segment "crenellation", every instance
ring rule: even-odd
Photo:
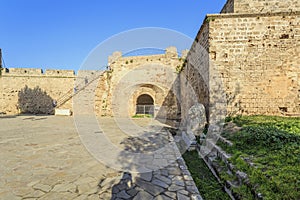
[[[232,0],[227,0],[227,1],[222,9],[220,13],[233,13],[234,11],[234,2],[236,1]]]
[[[73,70],[62,70],[50,69],[46,69],[45,73],[43,73],[47,76],[54,76],[67,77],[71,77],[75,76],[75,71]]]
[[[269,0],[250,0],[252,1],[246,0],[228,0],[221,11],[222,14],[229,13],[239,13],[243,14],[250,13],[270,13],[287,12],[291,12],[300,11],[300,4],[299,0]]]
[[[43,74],[43,70],[42,69],[30,68],[6,68],[6,70],[4,70],[4,74],[6,75],[17,76],[41,76]]]

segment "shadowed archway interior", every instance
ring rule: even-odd
[[[147,114],[154,115],[154,102],[153,98],[149,95],[147,94],[144,94],[140,95],[137,99],[136,110],[136,114]]]

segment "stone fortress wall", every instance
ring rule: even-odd
[[[74,81],[76,77],[73,70],[58,70],[48,69],[43,73],[42,69],[24,68],[10,68],[2,70],[2,74],[0,80],[0,112],[5,113],[10,115],[19,114],[18,101],[18,95],[21,90],[25,88],[26,84],[29,88],[33,89],[36,87],[40,88],[44,91],[52,98],[56,100],[63,96],[64,94],[73,89],[74,85]],[[71,109],[72,107],[72,100],[70,99],[60,107],[62,108]]]
[[[38,87],[49,95],[53,100],[58,101],[65,96],[72,96],[58,108],[73,110],[72,97],[76,94],[88,95],[84,93],[93,93],[95,102],[95,114],[101,116],[112,116],[116,115],[125,116],[134,116],[136,111],[137,98],[143,94],[150,95],[153,99],[157,115],[161,110],[160,108],[164,107],[165,111],[170,118],[177,118],[180,113],[178,88],[179,84],[175,84],[177,77],[176,69],[182,65],[184,58],[179,58],[176,47],[170,47],[165,49],[165,54],[141,56],[122,56],[121,52],[116,52],[108,59],[110,63],[109,70],[101,72],[99,76],[96,76],[98,82],[96,91],[93,90],[82,93],[74,89],[80,82],[84,82],[85,77],[94,77],[90,74],[97,74],[98,72],[92,70],[78,71],[76,76],[74,70],[46,70],[30,68],[11,68],[3,70],[0,80],[0,112],[12,115],[20,113],[18,102],[18,93],[27,86],[32,89]],[[121,93],[116,90],[123,91],[130,83],[132,87],[131,90],[124,93],[125,97],[120,97]],[[127,102],[123,102],[124,98],[130,96]],[[87,104],[86,100],[82,100],[81,105]],[[187,51],[183,51],[181,55],[186,56]],[[122,101],[114,101],[114,98],[121,100]],[[144,80],[146,76],[149,80]],[[125,111],[121,108],[127,108]],[[166,113],[160,113],[162,116]],[[34,98],[34,93],[31,97]],[[90,82],[94,80],[87,80]],[[89,90],[89,88],[84,89]]]
[[[210,116],[224,104],[224,97],[227,105],[227,114],[232,115],[240,114],[249,115],[257,114],[278,115],[295,115],[300,113],[300,11],[299,1],[271,1],[267,0],[263,1],[228,0],[227,4],[224,7],[221,14],[211,14],[206,17],[187,58],[187,67],[183,70],[182,75],[186,76],[189,82],[193,83],[193,87],[199,90],[198,95],[199,101],[205,105]],[[195,54],[195,49],[199,49],[199,45],[203,49],[207,50],[208,54]],[[209,62],[195,62],[195,55],[203,60]],[[194,71],[200,71],[201,75],[195,76]],[[186,113],[190,105],[181,112]]]
[[[95,109],[97,114],[101,116],[131,116],[135,115],[137,102],[138,97],[144,94],[151,96],[154,101],[155,110],[157,115],[163,108],[168,110],[164,110],[170,118],[177,118],[177,115],[180,114],[180,108],[178,105],[179,96],[178,83],[176,84],[178,73],[176,73],[176,68],[179,68],[183,64],[184,58],[178,57],[177,49],[174,47],[167,47],[164,54],[140,56],[122,56],[122,52],[114,52],[112,56],[109,57],[110,69],[104,73],[99,82],[96,92]],[[182,52],[182,56],[186,56],[187,52]],[[123,101],[118,101],[119,99]]]
[[[134,115],[137,98],[143,94],[149,94],[154,100],[154,106],[167,108],[168,117],[176,119],[179,115],[184,120],[188,114],[190,107],[198,101],[205,106],[207,115],[211,119],[225,104],[227,115],[243,114],[248,115],[257,114],[280,115],[295,115],[300,113],[300,18],[299,14],[300,2],[296,0],[277,1],[273,0],[228,0],[220,14],[208,14],[201,27],[189,52],[184,52],[179,59],[176,48],[166,48],[166,54],[145,56],[124,56],[119,52],[115,52],[109,59],[109,69],[101,75],[96,91],[90,91],[95,93],[95,112],[101,116],[112,116],[116,114]],[[41,69],[11,68],[7,71],[3,71],[0,80],[0,111],[9,114],[18,114],[18,92],[27,85],[31,88],[38,86],[54,99],[58,99],[67,92],[73,90],[76,76],[72,70],[46,70],[43,74]],[[126,96],[130,96],[127,102],[113,101],[116,91],[120,99]],[[72,109],[72,98],[60,107]],[[122,93],[122,83],[124,88],[131,84],[132,90]],[[151,81],[142,82],[143,77],[152,77]],[[164,85],[172,85],[164,88]],[[122,109],[127,106],[127,110]]]
[[[288,12],[299,11],[300,3],[298,0],[228,0],[221,12],[222,13],[239,13],[244,14],[249,13],[247,14],[268,13]]]

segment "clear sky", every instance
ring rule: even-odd
[[[136,28],[149,27],[158,27],[170,29],[178,31],[192,38],[196,36],[206,14],[211,13],[218,13],[227,0],[214,0],[210,1],[198,0],[85,0],[0,0],[0,11],[1,15],[0,26],[0,47],[2,51],[6,67],[24,67],[62,69],[78,69],[91,50],[104,40],[112,36],[121,32]]]

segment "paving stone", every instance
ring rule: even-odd
[[[90,188],[90,190],[86,191],[85,194],[89,194],[89,195],[93,194],[97,194],[99,190],[99,188],[95,187],[94,188]]]
[[[87,184],[83,184],[81,185],[80,185],[76,188],[78,188],[78,194],[82,194],[86,193],[87,194],[91,194],[90,191],[91,189],[89,185]],[[66,191],[65,189],[64,191]]]
[[[191,196],[191,200],[203,200],[203,199],[200,195],[196,194],[192,194]]]
[[[146,181],[149,181],[150,182],[152,178],[153,175],[152,172],[148,172],[146,173],[142,173],[140,176],[140,178]]]
[[[135,200],[152,200],[153,198],[153,196],[147,192],[145,191],[139,191],[139,193],[132,199]]]
[[[118,194],[116,193],[120,192],[119,188],[115,186],[112,188],[112,193],[114,194]]]
[[[162,169],[160,170],[161,174],[162,175],[167,177],[169,174],[167,169]]]
[[[187,196],[189,195],[189,192],[185,190],[179,190],[178,192]]]
[[[178,192],[177,193],[177,200],[190,200],[190,197],[187,196]]]
[[[137,188],[132,188],[128,190],[127,189],[127,193],[131,196],[132,196],[132,197],[136,195],[139,191]]]
[[[15,195],[8,191],[2,191],[4,192],[0,192],[0,199],[7,200],[5,199],[9,200],[13,199],[14,200],[20,200],[23,198],[21,197],[15,196]]]
[[[179,168],[182,170],[187,170],[187,167],[184,165],[179,165]]]
[[[58,199],[63,200],[75,199],[78,195],[79,194],[76,194],[68,192],[50,192],[39,198],[39,200],[49,200],[56,199],[54,200]]]
[[[193,178],[192,177],[188,175],[185,175],[183,176],[184,180],[189,181],[193,181]]]
[[[106,193],[103,193],[99,195],[100,199],[106,200],[111,199],[111,194],[108,192],[104,192]]]
[[[184,175],[188,175],[191,176],[190,172],[187,170],[182,170],[182,174]]]
[[[128,188],[127,184],[123,183],[121,184],[116,185],[116,186],[119,190],[120,191]]]
[[[128,199],[132,197],[130,195],[125,192],[127,191],[122,190],[124,191],[119,192],[116,196],[118,198],[124,199]]]
[[[137,180],[136,184],[146,191],[153,195],[154,196],[156,196],[164,191],[165,189],[161,187],[157,186],[154,185],[148,182],[141,180],[137,179]]]
[[[159,175],[155,175],[155,179],[156,178],[164,182],[169,185],[173,182],[172,181],[170,178],[163,176]]]
[[[87,200],[99,200],[99,196],[95,194],[91,194],[93,195],[89,195],[87,198]]]
[[[163,156],[159,154],[155,154],[154,157],[156,159],[162,159],[163,157]]]
[[[33,181],[27,184],[27,186],[31,187],[39,183],[40,181],[38,179],[37,181]]]
[[[41,197],[46,193],[39,190],[35,190],[34,192],[23,197],[24,198],[37,198]]]
[[[187,191],[188,191],[193,194],[196,193],[198,193],[198,190],[196,186],[188,186],[186,187]]]
[[[173,200],[173,199],[167,196],[163,195],[160,195],[156,197],[155,196],[154,200]]]
[[[185,185],[184,181],[179,180],[175,180],[175,182],[173,182],[177,185],[181,186],[185,186]]]
[[[166,191],[164,194],[173,199],[176,199],[177,195],[176,196],[176,192],[174,192]]]
[[[52,191],[55,192],[59,192],[66,191],[62,188],[64,187],[69,184],[63,183],[60,184],[58,184],[53,187]]]
[[[195,183],[192,181],[185,181],[185,184],[188,186],[195,186]]]
[[[102,181],[99,186],[102,188],[103,187],[109,185],[110,186],[116,184],[117,184],[118,180],[114,177],[110,178],[107,178]]]
[[[179,168],[169,168],[171,169],[167,169],[169,170],[169,174],[174,175],[181,175],[181,172]]]
[[[78,185],[82,184],[91,183],[96,181],[98,181],[93,178],[88,176],[86,177],[81,177],[74,182],[74,184]]]
[[[153,179],[151,183],[153,183],[155,185],[159,186],[163,188],[168,188],[169,186],[170,185],[158,179],[154,179],[154,181]]]
[[[22,197],[32,193],[34,192],[34,189],[30,187],[20,187],[16,185],[14,186],[12,186],[13,194],[15,196],[22,196]]]
[[[35,185],[32,187],[35,189],[37,189],[47,193],[48,192],[52,189],[51,186],[39,183]]]
[[[73,199],[74,200],[85,200],[89,197],[87,196],[89,195],[84,194],[80,195]],[[98,197],[99,199],[99,196]]]
[[[184,187],[173,184],[167,189],[172,192],[173,191],[183,190],[184,188]]]

